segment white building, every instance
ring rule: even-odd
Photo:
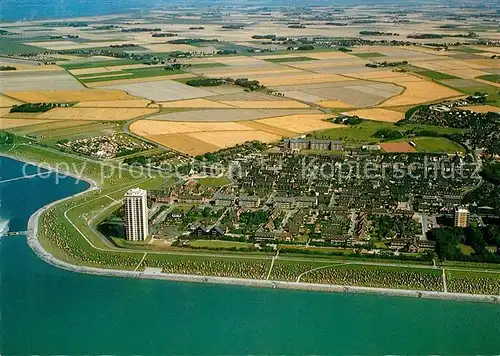
[[[455,206],[454,222],[454,226],[456,227],[460,227],[465,228],[469,226],[469,210],[465,207]]]
[[[147,191],[137,188],[131,189],[125,194],[125,222],[126,236],[127,240],[136,241],[144,241],[148,235],[148,218],[147,195]]]

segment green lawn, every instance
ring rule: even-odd
[[[309,61],[318,60],[316,59],[303,56],[301,57],[295,57],[285,58],[287,57],[280,58],[266,59],[267,62],[277,63],[288,62],[292,62]]]
[[[360,58],[369,58],[382,57],[386,57],[386,55],[379,53],[374,52],[358,53],[350,52],[349,54],[356,56]]]
[[[419,71],[418,74],[422,75],[431,79],[437,80],[450,79],[459,79],[459,78],[448,74],[434,71],[430,70],[426,70],[422,71]]]
[[[448,153],[452,154],[458,152],[465,152],[465,149],[460,145],[444,137],[417,137],[410,140],[416,143],[416,147],[415,147],[418,152],[441,153]],[[403,140],[408,142],[408,139]]]

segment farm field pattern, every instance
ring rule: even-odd
[[[295,38],[300,36],[355,37],[367,26],[372,30],[383,27],[378,23],[368,25],[358,24],[343,28],[314,24],[301,29],[290,28],[284,23],[261,17],[238,31],[220,29],[220,25],[206,21],[203,31],[196,30],[196,26],[162,20],[161,12],[145,15],[160,32],[169,32],[168,37],[152,36],[151,32],[140,30],[141,25],[128,23],[127,27],[138,31],[120,32],[110,27],[110,31],[95,29],[111,20],[121,22],[111,16],[85,28],[48,25],[41,28],[38,23],[18,22],[9,29],[25,35],[16,43],[22,47],[58,53],[55,63],[44,65],[17,57],[0,60],[0,65],[16,65],[17,71],[0,71],[0,103],[3,129],[38,127],[42,124],[53,125],[58,121],[125,122],[130,132],[164,146],[190,155],[201,154],[253,140],[272,142],[317,131],[335,129],[343,127],[326,120],[343,113],[378,122],[394,123],[401,120],[409,107],[450,98],[458,98],[484,88],[493,93],[499,85],[494,80],[500,71],[500,61],[491,57],[500,53],[497,47],[475,45],[439,51],[416,38],[420,46],[357,45],[344,52],[336,48],[316,48],[310,51],[287,51],[286,46],[267,44],[253,37],[274,34]],[[190,52],[189,56],[175,59],[183,68],[173,71],[163,70],[164,64],[146,64],[136,60],[99,55],[82,56],[74,52],[113,47],[139,53],[155,53],[166,58],[173,52]],[[187,85],[187,81],[198,78],[231,79],[245,78],[259,82],[267,90],[251,91],[234,84],[200,87]],[[56,107],[44,113],[8,113],[13,105],[44,102],[67,103],[68,107]],[[416,32],[429,33],[438,31],[432,21],[421,19],[411,26],[399,23],[396,27],[401,39]],[[373,65],[383,62],[407,62],[411,68],[378,67]],[[239,47],[237,55],[216,55],[217,49]],[[206,41],[193,44],[172,42],[169,36],[176,40],[197,38]],[[496,110],[496,106],[474,107],[474,111]],[[480,34],[497,40],[498,34],[485,31]],[[249,19],[248,14],[243,12],[236,15],[242,20]],[[355,11],[370,13],[370,9],[361,7]],[[51,39],[43,39],[48,30],[52,33]],[[251,53],[240,48],[259,49]],[[404,148],[399,144],[388,150]],[[274,52],[258,52],[272,48]]]

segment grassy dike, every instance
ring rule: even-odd
[[[12,147],[0,147],[0,152],[10,157],[40,165],[46,168],[67,165],[69,173],[95,182],[99,186],[73,198],[64,200],[42,212],[38,221],[38,240],[44,250],[57,259],[74,265],[113,270],[132,271],[143,271],[145,267],[161,268],[164,272],[179,275],[194,275],[294,282],[298,280],[309,283],[332,284],[441,292],[440,270],[424,265],[419,266],[403,261],[378,260],[368,261],[362,259],[334,256],[310,256],[287,254],[274,261],[273,254],[261,254],[191,250],[155,251],[116,247],[97,232],[96,227],[117,205],[125,192],[132,187],[155,188],[164,183],[164,179],[154,175],[137,175],[127,169],[119,169],[117,165],[104,165],[94,161],[21,142]],[[500,278],[478,271],[474,278],[458,283],[453,283],[453,291],[459,293],[500,294]]]

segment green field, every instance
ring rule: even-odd
[[[376,143],[380,142],[380,138],[373,137],[377,130],[381,129],[404,130],[427,130],[442,134],[457,132],[461,132],[463,130],[444,127],[425,125],[409,124],[400,126],[396,126],[391,123],[387,123],[364,120],[361,124],[349,126],[347,125],[343,128],[338,128],[326,130],[311,134],[313,137],[323,139],[342,140],[349,143],[363,144]]]
[[[486,75],[478,77],[478,78],[489,81],[495,83],[499,83],[500,81],[500,75],[498,74],[493,74],[489,75]]]
[[[452,76],[445,73],[438,72],[430,70],[425,70],[423,71],[419,71],[418,74],[422,75],[431,79],[437,80],[450,79],[459,79],[458,77]]]
[[[318,59],[312,58],[311,58],[303,56],[301,57],[293,57],[287,58],[285,57],[281,58],[265,59],[265,61],[273,63],[292,62],[309,61],[313,61]]]
[[[117,59],[115,60],[93,61],[91,61],[68,63],[61,64],[60,66],[67,70],[82,69],[92,68],[105,67],[117,66],[133,64],[141,64],[142,62],[134,60],[126,59]]]
[[[459,52],[472,54],[477,53],[483,53],[486,51],[477,49],[470,47],[460,47],[458,48],[453,48],[453,51],[455,51]]]
[[[482,85],[478,81],[478,86],[476,87],[458,88],[454,88],[457,90],[463,92],[467,94],[473,94],[477,92],[485,93],[488,94],[487,101],[486,103],[495,106],[499,106],[500,108],[500,88],[490,85]]]
[[[383,57],[387,57],[383,54],[374,52],[358,53],[356,53],[352,52],[348,54],[350,54],[356,56],[360,58],[370,58]]]
[[[448,153],[452,154],[458,152],[465,152],[465,149],[460,145],[444,137],[417,137],[410,140],[416,143],[416,149],[418,152],[439,153]],[[406,139],[402,141],[409,141]],[[397,142],[396,140],[392,142]]]
[[[38,53],[45,52],[46,49],[39,47],[28,45],[23,44],[23,42],[30,42],[30,40],[19,40],[8,38],[4,38],[0,37],[0,54],[11,54],[34,53]]]
[[[199,63],[193,64],[192,63],[191,68],[205,68],[222,67],[227,67],[227,65],[222,63],[213,62],[209,62],[207,63]]]
[[[144,78],[163,76],[168,76],[172,75],[186,73],[181,70],[165,70],[164,67],[154,67],[152,68],[146,68],[126,69],[119,71],[114,71],[98,74],[89,74],[78,76],[77,77],[78,80],[83,83],[91,83],[125,79]]]

